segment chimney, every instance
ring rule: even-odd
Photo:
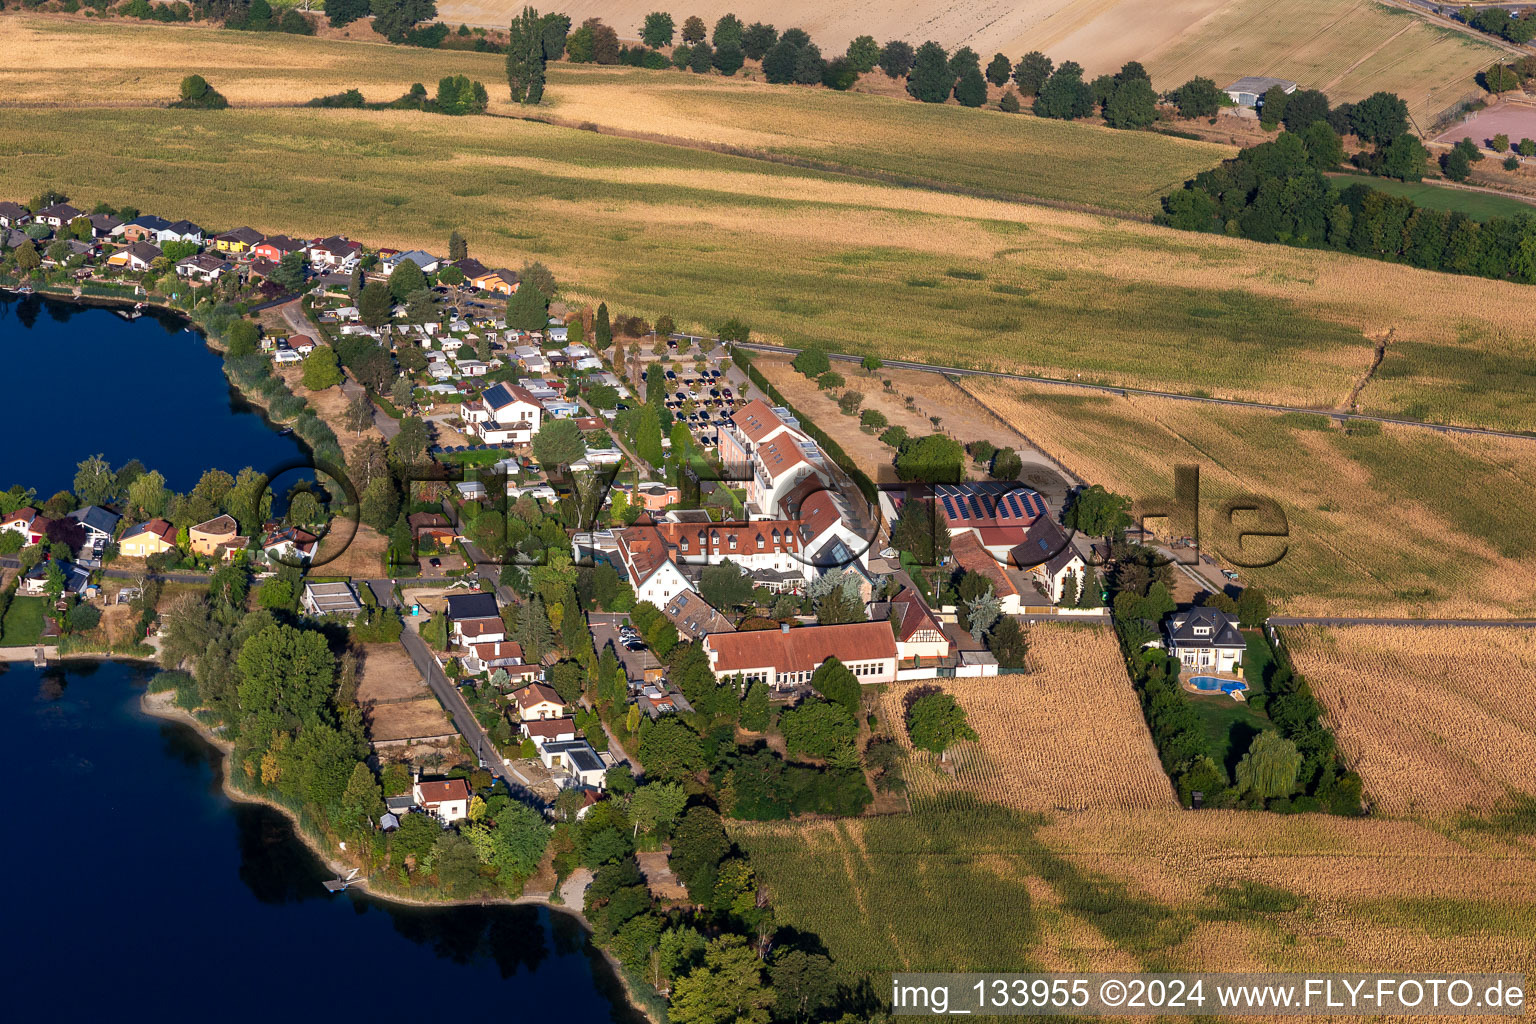
[[[791,627],[789,623],[781,623],[781,633],[788,633]]]

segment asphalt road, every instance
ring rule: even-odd
[[[1366,625],[1412,627],[1432,627],[1436,626],[1486,628],[1501,627],[1536,628],[1536,619],[1423,619],[1399,618],[1332,617],[1270,617],[1266,623],[1275,626],[1324,625],[1331,626],[1354,625]]]
[[[402,645],[423,678],[445,708],[450,712],[454,725],[489,771],[515,789],[521,788],[526,780],[516,779],[503,762],[503,758],[473,715],[457,688],[448,680],[424,641],[414,630],[407,628],[401,634]]]

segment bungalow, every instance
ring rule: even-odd
[[[583,738],[571,741],[546,743],[540,749],[540,761],[552,772],[560,772],[564,776],[554,781],[563,788],[576,786],[600,789],[604,786],[606,769],[598,755]]]
[[[69,513],[66,518],[79,523],[85,531],[86,536],[84,545],[81,550],[81,557],[100,557],[101,552],[111,540],[121,519],[121,515],[99,506],[93,505]]]
[[[245,269],[248,280],[255,282],[264,281],[270,278],[278,268],[278,264],[262,258],[251,258],[246,264]]]
[[[81,256],[88,256],[95,252],[95,245],[72,238],[62,240],[68,255],[63,255],[63,259],[56,259],[50,254],[43,256],[43,263],[52,266],[57,266],[74,257]]]
[[[525,720],[520,725],[519,730],[522,735],[533,740],[537,748],[541,749],[547,743],[567,743],[577,740],[578,732],[572,718],[543,719]]]
[[[18,584],[18,593],[28,597],[46,594],[48,571],[49,564],[57,564],[63,575],[63,592],[83,598],[90,584],[90,573],[88,569],[65,560],[56,560],[50,563],[39,563],[26,573]]]
[[[83,212],[65,202],[60,202],[49,206],[39,211],[33,216],[33,220],[46,225],[57,231],[67,225],[76,218],[83,216]]]
[[[318,538],[304,530],[294,527],[290,527],[268,534],[262,543],[262,548],[269,559],[291,565],[306,563],[313,557],[318,545]]]
[[[1185,612],[1174,612],[1166,621],[1167,648],[1188,669],[1236,674],[1240,670],[1246,648],[1246,641],[1232,617],[1217,609],[1196,605]]]
[[[898,653],[891,626],[886,622],[863,622],[855,623],[791,628],[785,623],[778,632],[771,630],[710,634],[703,638],[704,650],[717,682],[740,676],[748,683],[764,682],[772,689],[783,689],[809,683],[815,670],[835,655],[864,685],[891,682],[896,679]]]
[[[7,228],[17,228],[27,223],[32,218],[30,213],[25,207],[13,202],[5,201],[0,203],[0,227]]]
[[[208,253],[199,253],[182,259],[175,264],[175,271],[179,277],[204,283],[209,283],[216,280],[225,274],[233,271],[233,266],[229,261]]]
[[[361,257],[362,245],[336,235],[311,242],[306,250],[308,258],[312,264],[322,269],[349,272]]]
[[[177,529],[164,519],[156,518],[129,528],[123,535],[119,542],[120,553],[127,557],[147,558],[151,555],[176,549]]]
[[[552,319],[545,332],[550,341],[557,344],[564,345],[568,340],[569,334],[569,330],[567,325]]]
[[[238,524],[232,516],[224,514],[189,528],[189,546],[194,554],[223,560],[233,557],[236,551],[244,549],[247,545],[246,538],[238,536]]]
[[[119,229],[123,227],[123,221],[113,215],[104,213],[91,214],[88,219],[91,225],[93,237],[98,239],[111,237],[119,233]]]
[[[280,263],[283,257],[291,253],[304,251],[305,244],[283,235],[269,236],[252,246],[250,250],[253,256],[274,263]]]
[[[169,229],[171,222],[163,218],[153,215],[143,215],[123,226],[121,233],[124,240],[129,242],[148,241],[159,242],[161,230]]]
[[[22,231],[11,228],[0,227],[0,248],[9,250],[18,248],[32,241],[29,236]]]
[[[464,276],[467,281],[471,281],[475,278],[488,273],[488,269],[480,261],[467,257],[465,259],[454,261],[451,265],[459,270]]]
[[[517,272],[506,269],[499,269],[484,272],[469,279],[470,285],[479,290],[510,296],[517,290],[519,283],[519,276]]]
[[[649,481],[638,484],[634,490],[634,497],[644,510],[651,512],[661,511],[682,500],[679,488],[659,481]]]
[[[456,482],[456,488],[462,498],[467,501],[481,501],[488,498],[489,493],[484,483],[478,480]]]
[[[362,605],[352,584],[347,581],[325,582],[314,582],[306,581],[301,600],[302,609],[311,616],[333,615],[353,618],[362,611]]]
[[[237,228],[216,236],[212,240],[213,247],[218,251],[232,255],[244,255],[250,253],[253,248],[264,239],[264,235],[252,228],[247,226]]]
[[[446,824],[467,818],[471,794],[467,782],[463,779],[452,779],[437,781],[422,782],[418,776],[413,782],[412,795],[415,805],[437,818],[441,823]]]
[[[153,262],[162,256],[162,250],[151,242],[141,240],[133,242],[128,246],[113,253],[106,261],[108,266],[120,267],[137,272],[143,272],[149,270]]]
[[[506,640],[505,626],[500,616],[500,610],[494,593],[478,593],[450,594],[447,599],[445,613],[449,623],[451,640],[460,647]]]
[[[386,277],[391,276],[401,263],[407,261],[414,263],[421,269],[424,274],[430,274],[438,270],[444,264],[438,258],[426,252],[419,250],[412,250],[391,255],[381,262],[381,270]]]
[[[543,683],[535,682],[517,691],[512,696],[517,708],[520,721],[555,719],[562,717],[565,711],[564,703],[554,689]]]
[[[158,232],[158,242],[162,245],[169,241],[188,242],[201,244],[203,240],[203,230],[192,222],[185,220],[179,220],[166,226]]]

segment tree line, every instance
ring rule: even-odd
[[[1496,217],[1480,222],[1461,212],[1422,208],[1407,197],[1392,195],[1359,182],[1337,191],[1325,173],[1336,168],[1343,154],[1336,125],[1345,125],[1372,148],[1353,157],[1357,167],[1374,174],[1415,182],[1426,174],[1427,150],[1407,129],[1406,103],[1391,94],[1379,93],[1359,103],[1331,109],[1300,92],[1285,100],[1279,119],[1286,129],[1274,140],[1251,147],[1213,169],[1200,174],[1163,200],[1159,224],[1310,248],[1330,249],[1437,270],[1536,284],[1536,216]],[[1465,177],[1465,168],[1481,154],[1468,139],[1440,158],[1448,177]]]

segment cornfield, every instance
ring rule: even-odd
[[[1349,759],[1362,775],[1368,797],[1380,812],[1441,819],[1496,810],[1511,792],[1536,796],[1536,703],[1530,691],[1536,676],[1536,631],[1524,629],[1398,628],[1356,626],[1335,629],[1308,627],[1283,632],[1294,662],[1329,711],[1328,720]]]
[[[1291,615],[1411,615],[1417,617],[1526,616],[1536,614],[1536,548],[1530,545],[1523,510],[1536,505],[1536,441],[1443,435],[1416,428],[1383,426],[1378,433],[1348,433],[1298,417],[1135,396],[1086,395],[1058,387],[966,379],[961,385],[1039,447],[1085,479],[1140,500],[1172,494],[1174,466],[1190,462],[1201,466],[1202,534],[1208,549],[1219,543],[1220,502],[1246,492],[1278,501],[1289,525],[1282,558],[1274,566],[1243,571],[1244,581],[1258,584]],[[1276,553],[1276,542],[1261,539],[1244,545],[1244,551]]]
[[[1091,808],[1167,808],[1175,805],[1174,795],[1160,765],[1112,633],[1096,626],[1036,625],[1028,630],[1030,649],[1027,673],[976,679],[943,679],[943,689],[954,695],[980,739],[960,743],[947,752],[944,761],[911,749],[902,724],[904,693],[920,683],[893,685],[881,696],[881,716],[910,754],[904,773],[915,799],[944,799],[955,794],[967,794],[1022,811],[1079,811]]]

